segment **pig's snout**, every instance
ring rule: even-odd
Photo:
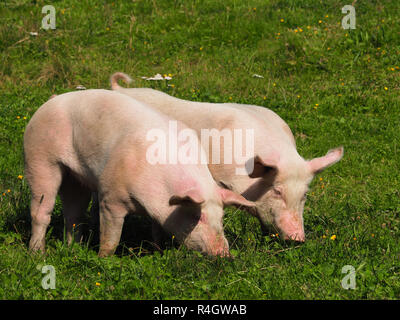
[[[304,232],[301,234],[294,234],[286,235],[284,236],[284,240],[290,240],[300,242],[305,242],[305,237]]]
[[[214,256],[227,257],[231,256],[230,255],[229,249],[229,245],[227,240],[223,234],[216,233],[212,232],[209,232],[205,234],[202,234],[202,243],[203,249],[202,251],[206,254]]]
[[[217,239],[211,245],[211,247],[209,251],[209,254],[222,257],[230,257],[229,246],[229,245],[225,237],[223,236],[217,236]]]
[[[190,249],[202,252],[204,254],[208,255],[226,257],[230,256],[229,247],[228,242],[223,234],[216,233],[212,231],[208,228],[196,228],[184,241],[184,245]]]
[[[281,231],[283,235],[284,240],[290,240],[300,242],[305,242],[305,236],[303,224],[301,217],[295,212],[284,212],[281,218],[278,222],[277,226]]]

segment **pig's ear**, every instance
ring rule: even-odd
[[[278,163],[280,159],[279,152],[274,151],[265,156],[256,155],[255,157],[251,158],[246,162],[245,167],[248,174],[250,178],[256,178],[264,176],[268,171],[273,170],[278,170]]]
[[[255,203],[246,199],[242,196],[228,189],[218,188],[218,193],[220,194],[222,201],[226,206],[230,205],[239,206],[251,207],[255,207],[256,205]]]
[[[311,172],[315,174],[320,172],[324,170],[326,168],[340,161],[343,156],[344,151],[344,147],[340,147],[333,149],[329,150],[327,154],[325,156],[313,159],[308,161],[309,169],[310,167]]]
[[[169,205],[185,205],[194,204],[199,205],[201,204],[205,201],[198,189],[193,188],[188,190],[187,190],[171,197],[169,201]]]

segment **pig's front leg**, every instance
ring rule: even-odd
[[[108,202],[100,199],[100,247],[98,255],[102,257],[113,255],[119,243],[123,227],[124,219],[128,212],[126,208],[122,203],[114,202]]]

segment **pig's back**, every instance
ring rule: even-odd
[[[168,119],[165,115],[142,103],[126,96],[110,90],[93,89],[89,90],[72,92],[57,96],[48,102],[52,104],[56,113],[66,114],[73,130],[74,136],[82,138],[92,138],[98,141],[97,143],[109,140],[114,140],[128,135],[133,136],[142,136],[148,129],[153,128],[167,129],[168,123]]]
[[[258,106],[254,105],[240,104],[228,104],[233,108],[242,110],[250,115],[256,119],[255,121],[259,121],[265,129],[265,132],[282,140],[286,142],[295,146],[295,140],[293,135],[289,127],[285,121],[277,114],[273,111],[265,107]]]
[[[118,88],[116,91],[129,96],[167,115],[184,123],[189,127],[195,129],[199,134],[201,129],[216,129],[220,130],[246,124],[246,118],[250,118],[243,110],[231,108],[228,104],[222,103],[197,102],[185,100],[171,96],[163,92],[149,88]],[[239,118],[241,124],[238,123]]]
[[[56,96],[48,101],[37,110],[27,127],[25,134],[24,143],[25,150],[30,154],[39,153],[33,148],[43,148],[42,152],[54,162],[62,163],[78,172],[82,171],[81,167],[94,168],[101,170],[108,161],[108,155],[112,154],[114,150],[129,143],[131,151],[140,155],[145,147],[146,132],[149,128],[154,127],[166,130],[168,121],[164,115],[128,97],[109,90],[100,90],[95,89],[71,92]]]

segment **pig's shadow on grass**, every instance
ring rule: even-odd
[[[152,238],[152,223],[149,217],[128,214],[125,220],[119,246],[116,251],[116,255],[122,256],[135,254],[140,255],[152,254],[155,251],[162,250],[154,242]],[[9,232],[13,232],[18,234],[23,244],[28,248],[31,234],[31,225],[30,208],[26,205],[18,205],[14,204],[13,214],[5,215],[4,225],[4,229]],[[93,211],[97,209],[89,207],[82,224],[82,230],[83,234],[82,245],[97,252],[99,248],[99,233],[98,212]],[[51,221],[46,234],[46,243],[50,239],[56,239],[66,243],[66,235],[64,225],[64,217],[62,213],[62,206],[58,200],[51,216]],[[172,246],[167,242],[163,242],[161,247],[163,248]],[[93,218],[93,214],[98,216]]]
[[[163,251],[160,247],[153,242],[152,235],[152,223],[150,218],[133,214],[128,214],[125,219],[120,241],[115,253],[117,256],[122,256],[135,254],[141,256],[154,253],[154,251]],[[83,227],[83,240],[82,238],[83,245],[88,244],[89,249],[94,250],[97,252],[99,248],[99,228],[98,211],[94,208],[88,212]],[[64,224],[62,214],[60,214],[62,221],[59,221],[61,227],[57,232],[57,237],[62,239],[64,233],[63,226]],[[164,248],[165,244],[161,247]]]

